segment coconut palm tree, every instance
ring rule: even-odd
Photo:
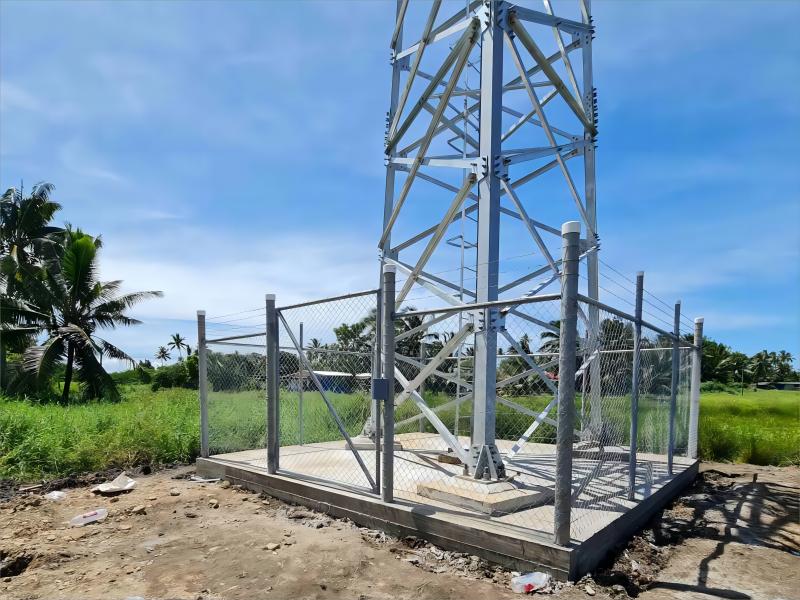
[[[171,357],[171,356],[168,350],[165,346],[160,346],[155,356],[156,360],[161,361],[164,365]]]
[[[162,292],[154,291],[138,292],[119,295],[121,281],[102,282],[98,280],[98,252],[102,245],[101,240],[69,227],[62,233],[56,256],[46,260],[43,280],[29,291],[39,311],[47,315],[45,327],[47,337],[42,344],[29,347],[23,355],[23,369],[34,376],[39,387],[46,384],[57,366],[65,359],[66,363],[62,401],[67,401],[75,367],[85,395],[92,398],[104,395],[113,398],[119,397],[115,384],[98,360],[99,351],[112,358],[125,360],[134,365],[135,361],[121,349],[96,334],[97,330],[139,324],[139,321],[128,316],[125,311],[145,299],[162,296]]]
[[[63,230],[49,224],[60,205],[49,199],[54,186],[48,183],[38,183],[26,198],[22,189],[10,188],[0,198],[0,328],[2,332],[0,339],[0,384],[5,390],[8,379],[6,369],[6,355],[8,351],[19,352],[31,344],[42,328],[42,316],[37,308],[24,296],[25,288],[42,277],[42,264],[53,243],[49,236]]]
[[[50,225],[54,215],[62,207],[49,199],[55,186],[48,183],[40,183],[34,186],[29,196],[25,197],[21,189],[9,188],[0,199],[0,276],[6,287],[5,293],[14,296],[19,289],[29,277],[42,276],[37,272],[42,266],[45,258],[51,255],[56,242],[51,236],[64,230]]]
[[[182,357],[181,353],[183,348],[189,350],[189,346],[185,342],[185,338],[178,333],[176,333],[171,336],[171,341],[167,344],[167,348],[173,349],[177,351],[179,355],[179,361]]]
[[[768,351],[767,350],[763,350],[750,357],[750,370],[752,373],[754,381],[756,385],[755,390],[758,391],[758,382],[765,382],[771,380],[773,362]]]

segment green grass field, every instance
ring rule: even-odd
[[[110,467],[147,463],[153,464],[190,461],[197,455],[199,447],[197,391],[173,388],[154,392],[142,384],[122,387],[123,399],[120,403],[93,403],[66,407],[0,398],[0,477],[35,479]],[[702,395],[699,450],[702,459],[779,465],[800,464],[800,392],[759,391],[739,396],[722,392]],[[209,399],[210,442],[213,453],[263,447],[265,438],[263,391],[212,393]],[[666,398],[645,397],[640,400],[640,451],[662,452],[666,442]],[[303,406],[303,439],[306,443],[339,439],[338,431],[318,393],[305,392]],[[351,435],[357,435],[370,410],[364,396],[333,393],[328,395]],[[283,445],[300,442],[297,392],[281,392],[281,437]],[[604,412],[615,425],[604,433],[612,440],[627,442],[629,404],[626,398],[608,398],[602,407]],[[504,406],[498,406],[497,420],[498,438],[517,439],[532,419]],[[545,395],[512,399],[532,411],[542,410],[549,400]],[[532,442],[552,442],[554,433],[552,425],[544,424],[533,435]],[[470,420],[469,407],[462,406],[459,422],[460,431],[467,434]],[[397,421],[412,417],[417,410],[408,402],[397,410]],[[452,429],[456,412],[451,408],[440,413],[445,424]],[[686,431],[677,429],[677,449],[686,448]],[[434,406],[450,400],[446,396],[427,395],[428,402]],[[398,433],[419,431],[418,421],[399,427]],[[425,431],[434,432],[426,422]]]

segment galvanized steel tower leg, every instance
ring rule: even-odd
[[[562,259],[560,333],[559,356],[559,376],[556,445],[556,469],[554,511],[554,543],[561,545],[569,545],[570,539],[572,480],[572,459],[574,435],[576,350],[577,342],[578,287],[580,230],[580,222],[572,221],[562,225]]]
[[[503,31],[500,24],[506,5],[503,1],[487,5],[487,15],[490,20],[481,33],[480,129],[479,150],[485,170],[478,186],[478,232],[476,302],[484,302],[498,300],[498,273],[500,221],[500,188],[501,118],[503,83]],[[495,422],[498,309],[491,308],[482,310],[483,317],[475,332],[474,398],[471,456],[473,462],[473,476],[478,479],[495,479],[505,477],[505,469],[495,443]]]
[[[587,239],[588,243],[595,246],[595,250],[588,253],[586,258],[588,283],[587,294],[590,299],[599,300],[599,240],[596,234],[597,230],[595,134],[589,130],[584,130],[584,139],[587,143],[584,149],[584,180],[586,213],[590,219],[589,227],[594,234],[592,239]],[[586,32],[581,34],[581,40],[583,67],[583,87],[582,102],[586,113],[596,125],[596,100],[593,82],[592,33]],[[601,362],[602,356],[598,355],[594,363],[589,367],[590,421],[592,431],[598,436],[602,434],[601,379]],[[588,308],[589,328],[589,339],[598,344],[599,326],[599,308],[591,304]],[[587,25],[591,25],[591,0],[583,0],[582,5],[584,9],[582,19]],[[586,238],[592,237],[589,233]]]

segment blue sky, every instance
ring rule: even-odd
[[[124,279],[128,289],[161,289],[166,298],[142,305],[134,312],[146,325],[108,335],[137,358],[147,357],[176,330],[195,340],[194,312],[200,307],[215,315],[259,306],[265,292],[276,292],[284,302],[367,288],[374,284],[384,179],[382,144],[389,91],[388,39],[392,30],[393,4],[386,2],[17,2],[0,3],[0,182],[2,188],[44,180],[56,184],[56,199],[65,206],[59,218],[104,236],[103,276]],[[594,2],[597,36],[594,47],[595,84],[599,93],[598,208],[603,260],[628,276],[643,268],[649,289],[668,302],[681,297],[686,314],[705,316],[707,334],[745,352],[783,348],[800,355],[800,174],[795,147],[800,128],[800,40],[794,30],[800,10],[796,2]]]

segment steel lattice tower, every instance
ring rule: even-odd
[[[397,289],[398,308],[418,289],[449,304],[458,305],[538,294],[560,279],[560,223],[579,219],[585,234],[581,248],[587,274],[586,293],[591,298],[598,298],[598,249],[595,188],[596,103],[592,75],[592,24],[589,0],[577,0],[572,19],[555,15],[549,0],[540,11],[503,1],[474,0],[452,15],[441,15],[442,0],[425,3],[397,0],[396,24],[391,40],[392,82],[386,134],[386,179],[383,228],[379,243],[382,264],[394,264],[403,283]],[[505,469],[495,444],[495,419],[498,310],[488,308],[474,331],[473,416],[471,451],[463,458],[475,478],[502,479]],[[515,245],[524,234],[529,253],[542,264],[505,276],[502,247]],[[441,219],[420,231],[416,211],[424,206],[441,212]],[[461,262],[465,251],[471,252],[469,285],[465,284],[464,267],[457,269],[452,247],[460,240]],[[599,404],[592,402],[592,422],[599,423]],[[588,314],[588,327],[596,331],[598,315]],[[451,228],[461,227],[461,233],[453,237]],[[444,425],[432,421],[438,432]]]

